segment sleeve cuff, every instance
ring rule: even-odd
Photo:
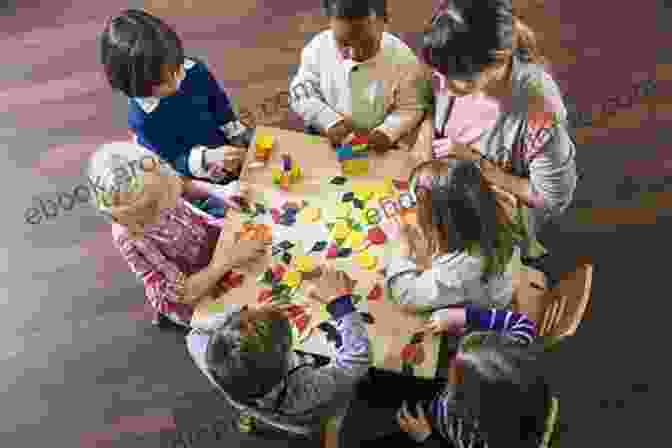
[[[323,110],[316,117],[315,121],[320,128],[326,131],[342,121],[343,121],[343,117],[338,113],[330,108],[329,106],[325,106]]]
[[[208,174],[205,168],[205,153],[207,149],[201,146],[199,146],[191,149],[188,161],[188,167],[190,172],[193,177],[202,178],[206,178]]]
[[[333,318],[337,320],[355,311],[355,308],[352,302],[352,295],[346,295],[340,297],[327,305],[326,308]]]
[[[465,306],[466,314],[466,324],[468,328],[476,330],[485,330],[490,328],[490,310],[484,310],[476,307],[470,306]]]
[[[233,120],[221,126],[220,125],[220,129],[229,140],[239,136],[245,132],[247,128],[238,120]]]

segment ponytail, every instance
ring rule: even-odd
[[[541,54],[535,34],[532,29],[523,22],[516,16],[513,17],[514,35],[514,48],[517,53],[522,55],[529,62],[544,65],[548,62],[546,60]]]

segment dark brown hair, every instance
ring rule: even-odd
[[[480,90],[505,69],[509,78],[511,65],[514,57],[518,57],[526,62],[546,64],[546,60],[541,55],[534,32],[515,14],[510,0],[448,0],[441,3],[432,18],[423,36],[421,52],[422,58],[426,63],[451,80],[467,81],[470,91]]]
[[[497,264],[499,247],[498,234],[500,222],[495,194],[486,183],[475,162],[449,159],[440,161],[436,160],[425,162],[415,167],[409,178],[409,184],[414,185],[417,199],[417,214],[419,226],[426,240],[430,254],[434,255],[466,250],[476,246],[485,260],[485,264],[482,280],[487,282],[492,274],[500,274],[503,270],[502,262]],[[417,185],[418,177],[426,175],[431,179],[429,185]]]

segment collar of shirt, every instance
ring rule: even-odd
[[[157,108],[160,103],[161,97],[136,97],[132,99],[134,99],[139,106],[143,109],[145,113],[150,114]],[[195,62],[189,59],[185,59],[183,66],[185,70],[177,81],[177,90],[179,90],[181,83],[185,79],[186,75],[186,71],[194,67],[196,64]]]
[[[332,40],[336,54],[337,60],[346,67],[347,72],[351,72],[357,70],[357,67],[362,66],[369,66],[374,65],[381,57],[382,52],[383,54],[385,41],[384,36],[381,35],[380,47],[377,53],[372,57],[365,61],[359,62],[352,60],[352,51],[350,47],[347,48],[342,51],[338,48],[338,47],[332,33]]]

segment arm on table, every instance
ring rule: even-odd
[[[151,302],[158,304],[166,301],[193,306],[209,294],[225,274],[231,270],[231,266],[223,263],[212,263],[207,267],[198,272],[187,277],[175,264],[169,260],[156,248],[146,241],[141,241],[124,239],[123,241],[115,241],[122,255],[134,273],[144,284],[147,295]]]
[[[326,366],[311,370],[297,382],[295,386],[293,407],[304,409],[313,408],[339,399],[353,393],[355,384],[368,372],[371,362],[370,343],[366,325],[360,314],[355,311],[351,296],[343,296],[327,306],[327,310],[336,321],[336,329],[341,336],[342,344],[336,350],[335,358]],[[334,433],[338,432],[337,425],[326,424],[323,428],[323,440],[334,442]]]
[[[290,84],[290,105],[293,111],[301,117],[306,124],[316,125],[320,129],[325,131],[343,120],[341,115],[328,105],[320,87],[321,69],[319,65],[319,35],[302,50],[300,67],[297,74]]]
[[[455,272],[448,276],[446,272],[440,272],[442,266],[438,265],[424,271],[410,258],[400,257],[392,261],[386,270],[386,286],[394,291],[399,299],[400,304],[410,311],[422,311],[427,308],[433,308],[458,304],[464,301],[462,294],[460,277]]]

